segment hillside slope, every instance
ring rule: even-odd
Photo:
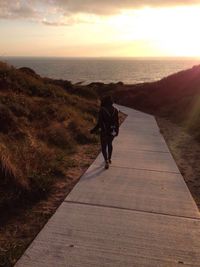
[[[194,66],[193,68],[171,75],[159,81],[155,82],[135,85],[129,86],[123,86],[116,91],[115,95],[116,101],[121,104],[129,106],[155,115],[169,118],[171,120],[179,123],[183,126],[191,133],[200,141],[200,72],[200,66]]]
[[[75,87],[70,82],[59,80],[54,80],[42,78],[33,71],[27,68],[23,68],[19,70],[0,61],[0,178],[0,210],[4,209],[10,203],[20,198],[34,198],[34,200],[43,196],[47,193],[55,179],[66,177],[68,168],[71,163],[71,155],[76,152],[77,146],[81,146],[89,143],[96,142],[96,139],[90,135],[88,130],[93,126],[97,112],[97,97],[95,93],[87,88]]]

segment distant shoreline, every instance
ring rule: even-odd
[[[132,85],[140,83],[152,82],[157,81],[174,73],[182,70],[190,68],[195,65],[200,64],[200,59],[188,58],[78,58],[42,57],[3,57],[2,60],[9,64],[13,65],[17,68],[22,67],[27,67],[32,69],[42,77],[48,77],[54,79],[61,79],[70,81],[74,84],[82,82],[87,85],[93,82],[100,82],[105,84],[122,82],[126,84]]]
[[[158,57],[80,57],[58,56],[8,56],[0,55],[0,61],[1,59],[12,58],[21,58],[26,59],[24,58],[31,59],[75,59],[79,60],[83,59],[83,60],[87,59],[96,60],[134,60],[172,60],[199,60],[200,62],[200,57],[174,56],[166,57],[168,56]]]

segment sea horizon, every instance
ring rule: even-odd
[[[192,67],[196,65],[200,64],[200,58],[188,57],[52,57],[16,56],[2,57],[1,55],[0,60],[1,60],[18,68],[22,67],[26,67],[30,68],[43,77],[47,77],[55,79],[61,79],[70,81],[73,83],[79,83],[88,84],[93,82],[112,83],[122,82],[126,84],[134,84],[157,81],[172,74]]]
[[[200,55],[199,57],[195,56],[98,56],[57,56],[36,56],[18,55],[0,55],[0,61],[1,59],[12,58],[44,58],[44,59],[48,58],[53,59],[53,58],[58,59],[96,59],[128,59],[133,60],[137,59],[141,60],[156,59],[160,60],[164,59],[169,60],[173,59],[180,60],[182,59],[187,60],[187,59],[189,60],[193,59],[194,60],[200,60]]]

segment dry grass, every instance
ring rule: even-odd
[[[89,144],[98,141],[89,134],[89,129],[93,126],[98,107],[97,102],[96,93],[89,88],[75,88],[69,83],[62,81],[54,81],[50,79],[44,79],[29,69],[18,70],[1,62],[0,67],[0,162],[2,181],[2,186],[12,188],[20,192],[16,195],[22,197],[22,196],[33,195],[39,198],[46,195],[57,178],[63,177],[65,170],[68,166],[66,158],[76,152],[77,145]],[[4,203],[7,197],[4,195]],[[10,195],[8,201],[12,201]]]
[[[97,99],[98,91],[91,87],[74,86],[68,81],[45,79],[28,69],[19,70],[0,62],[0,174],[1,178],[0,183],[0,266],[12,266],[16,260],[20,256],[27,245],[37,233],[74,185],[82,173],[89,165],[99,151],[98,139],[88,132],[95,124],[99,103]]]
[[[11,161],[9,155],[5,146],[1,144],[0,145],[0,175],[3,183],[8,183],[7,179],[16,181],[18,176],[17,174],[17,170],[16,168]]]
[[[186,131],[193,135],[200,142],[200,71],[200,65],[187,70],[179,72],[156,82],[132,85],[128,86],[125,85],[120,88],[115,88],[114,92],[117,102],[123,105],[129,106],[142,111],[161,117],[165,118],[169,118],[173,122],[182,125]]]

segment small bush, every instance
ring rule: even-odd
[[[40,136],[43,140],[47,142],[51,145],[57,146],[58,148],[67,150],[69,152],[74,152],[75,146],[75,145],[74,141],[67,130],[61,126],[52,126],[43,131],[43,132]]]
[[[64,80],[56,80],[55,78],[55,80],[48,78],[43,78],[44,83],[46,84],[55,85],[61,87],[68,92],[71,91],[71,90],[73,87],[72,83],[70,81]]]
[[[41,197],[48,192],[53,182],[54,178],[49,171],[47,171],[42,173],[40,172],[34,172],[28,176],[30,186],[31,190],[30,194],[34,194],[34,198],[37,199]]]
[[[27,183],[22,177],[20,172],[12,161],[10,155],[11,154],[6,147],[2,144],[0,144],[0,178],[1,176],[0,184],[4,185],[13,186],[13,185],[19,187],[24,188],[28,188],[28,184]]]
[[[27,117],[29,116],[29,112],[30,112],[28,108],[22,105],[21,103],[14,102],[10,104],[9,107],[11,111],[16,115],[14,116],[21,117],[23,116]]]
[[[73,89],[73,93],[79,96],[83,97],[87,99],[95,99],[97,98],[97,94],[95,90],[93,88],[84,86],[84,87],[82,86],[78,86]]]
[[[72,133],[76,141],[80,144],[87,144],[91,142],[93,140],[92,137],[89,132],[88,129],[83,126],[83,124],[79,123],[78,123],[75,121],[71,121],[68,126],[68,128]]]
[[[23,68],[19,68],[19,72],[20,71],[26,74],[35,78],[40,79],[40,77],[35,71],[30,68],[26,67],[21,67]]]
[[[2,104],[0,104],[0,132],[7,134],[10,131],[15,131],[17,128],[17,124],[16,119],[14,115],[9,109],[6,105]]]

